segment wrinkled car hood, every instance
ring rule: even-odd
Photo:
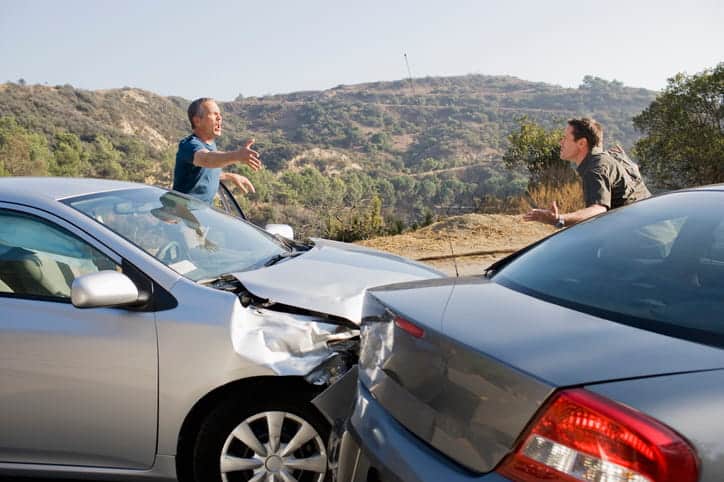
[[[356,245],[314,238],[314,247],[298,257],[290,258],[272,266],[250,271],[232,273],[252,295],[274,302],[341,317],[359,325],[364,294],[368,288],[387,284],[443,277],[443,273],[427,266],[401,257]]]

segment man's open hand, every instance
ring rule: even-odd
[[[557,222],[559,215],[558,207],[554,200],[550,209],[534,209],[525,214],[523,218],[526,221],[535,221],[553,225]]]
[[[237,150],[238,156],[238,161],[246,164],[255,171],[260,169],[262,165],[259,157],[259,153],[251,148],[255,141],[254,139],[248,139],[243,147]],[[248,185],[252,184],[247,181]],[[252,191],[253,193],[253,186]]]
[[[224,171],[222,180],[230,183],[234,186],[238,188],[244,193],[246,194],[250,192],[254,193],[255,189],[253,185],[249,179],[244,176],[235,173],[225,172]]]

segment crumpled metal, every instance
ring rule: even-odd
[[[323,322],[312,316],[286,313],[252,306],[245,308],[238,304],[231,322],[231,336],[233,348],[237,353],[258,364],[269,368],[279,375],[287,376],[292,375],[304,376],[338,352],[328,346],[328,342],[336,340],[344,340],[358,335],[358,331],[337,325]]]
[[[272,302],[336,316],[348,320],[357,325],[361,323],[362,306],[366,290],[373,287],[395,283],[443,277],[442,273],[428,266],[390,254],[355,245],[314,238],[315,244],[313,248],[301,255],[262,269],[231,273],[250,293],[257,297]]]

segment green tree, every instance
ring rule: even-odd
[[[385,150],[389,150],[391,146],[391,138],[389,134],[383,131],[382,132],[378,132],[371,135],[369,139],[371,144],[380,149]]]
[[[724,182],[724,61],[713,68],[691,76],[681,73],[668,80],[668,86],[644,111],[633,119],[635,127],[645,135],[636,143],[634,152],[638,155],[643,173],[652,180],[654,185],[665,188],[678,188],[695,185]]]
[[[90,146],[90,151],[91,175],[102,178],[115,179],[124,179],[126,176],[123,168],[120,163],[121,153],[115,149],[110,140],[104,136],[98,135]]]
[[[54,162],[50,169],[50,173],[55,176],[76,177],[86,176],[90,171],[90,165],[88,161],[88,154],[79,137],[72,133],[63,132],[55,135],[53,150]]]
[[[32,132],[19,125],[13,116],[0,117],[0,175],[7,176],[43,176],[48,175],[48,169],[52,161],[52,155],[45,137],[37,133]]]
[[[330,238],[348,242],[364,239],[383,234],[385,229],[385,223],[382,214],[382,201],[378,195],[373,195],[366,206],[348,208],[340,209],[337,213],[332,213],[327,217],[326,230],[325,236]]]
[[[389,206],[391,206],[395,204],[397,200],[395,189],[392,183],[387,179],[376,179],[376,190],[377,194],[381,197],[383,203]]]
[[[509,146],[504,154],[503,159],[505,166],[512,170],[523,168],[527,170],[530,176],[530,183],[534,185],[545,183],[556,185],[566,183],[575,178],[575,171],[571,168],[569,163],[560,159],[560,147],[559,143],[562,133],[561,129],[548,129],[525,117],[517,118],[518,128],[507,137]]]
[[[139,182],[145,182],[155,167],[152,163],[148,162],[147,146],[139,140],[134,138],[125,138],[114,143],[114,148],[120,152],[119,164],[123,167],[124,175],[128,180]]]

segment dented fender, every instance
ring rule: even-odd
[[[258,364],[269,368],[279,376],[302,376],[313,375],[308,381],[317,384],[329,384],[342,376],[356,359],[358,351],[358,330],[323,321],[312,315],[282,312],[252,305],[245,307],[238,305],[231,323],[231,338],[233,349],[240,355]]]

